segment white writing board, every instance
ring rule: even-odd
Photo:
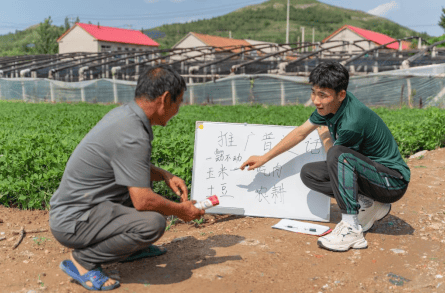
[[[288,151],[274,158],[261,167],[250,171],[237,169],[252,155],[263,155],[277,144],[290,132],[296,127],[284,126],[213,122],[196,122],[191,199],[199,201],[203,200],[212,195],[217,195],[220,202],[219,206],[208,209],[206,213],[230,214],[321,221],[330,221],[330,197],[311,190],[304,185],[300,178],[300,169],[307,163],[326,160],[326,155],[317,131],[312,132],[306,139]]]

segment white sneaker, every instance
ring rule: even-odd
[[[363,232],[370,230],[374,224],[374,222],[383,219],[387,215],[388,215],[391,209],[391,204],[387,204],[375,201],[366,197],[364,197],[358,200],[361,207],[358,214],[358,219],[363,229]]]
[[[330,234],[323,236],[318,239],[317,244],[321,247],[333,251],[346,251],[351,248],[360,249],[367,248],[367,242],[363,235],[363,229],[359,226],[358,230],[355,229],[349,224],[344,221],[341,221]]]

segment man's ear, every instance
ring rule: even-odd
[[[171,95],[170,95],[169,91],[165,91],[160,97],[161,97],[161,101],[164,106],[165,108],[165,106],[169,107],[172,103],[171,99]]]
[[[338,94],[339,101],[342,102],[346,97],[346,92],[345,90],[341,90]]]
[[[165,111],[166,108],[170,107],[171,102],[170,101],[170,95],[168,91],[166,91],[161,95],[157,97],[156,101],[158,106],[157,106],[159,110],[164,111]]]

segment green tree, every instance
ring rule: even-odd
[[[431,44],[441,41],[445,40],[445,34],[443,35],[438,37],[432,38],[431,38],[427,41]],[[445,43],[443,43],[437,46],[438,47],[445,47]]]
[[[438,24],[445,30],[445,8],[442,8],[442,14],[441,16]]]
[[[68,17],[66,17],[64,23],[64,27],[65,31],[69,29],[71,27]]]
[[[77,15],[75,22],[76,23],[80,22],[80,20],[78,16]]]
[[[58,46],[57,39],[62,33],[64,29],[52,25],[52,21],[50,16],[38,25],[37,32],[37,39],[35,45],[36,52],[39,54],[54,54],[58,53]]]

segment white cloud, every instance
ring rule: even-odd
[[[185,1],[186,0],[170,0],[171,2],[178,3]]]
[[[160,1],[158,0],[144,0],[145,3],[154,3]]]
[[[201,18],[195,17],[177,17],[173,19],[173,23],[189,23],[193,21],[199,20]]]
[[[399,8],[399,4],[395,1],[391,1],[391,2],[383,4],[380,5],[375,8],[368,11],[368,13],[374,15],[378,16],[382,16],[386,15],[389,11],[394,9]]]

